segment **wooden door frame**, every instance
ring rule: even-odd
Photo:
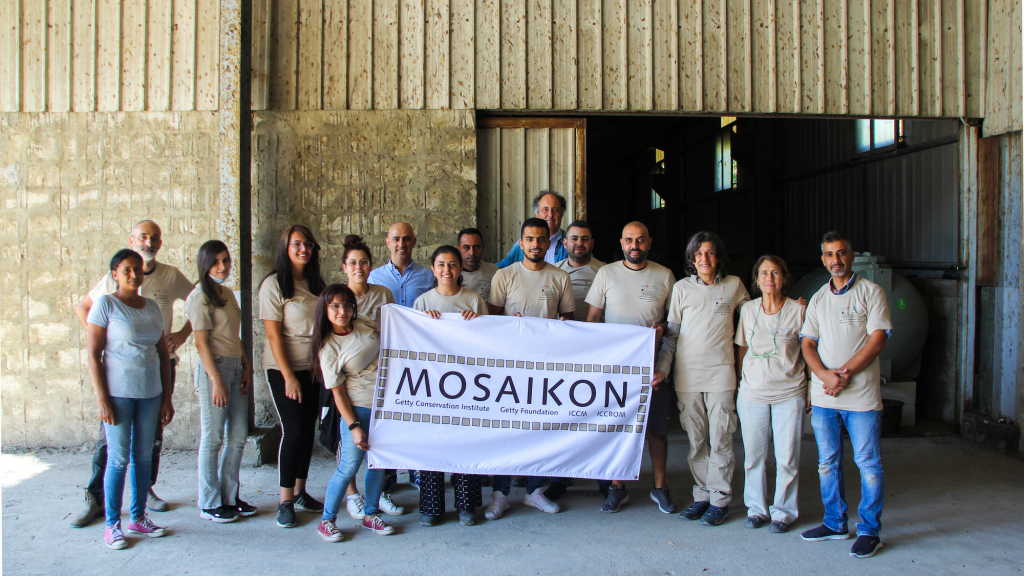
[[[550,117],[509,117],[483,116],[478,118],[477,129],[506,128],[572,128],[576,130],[575,177],[575,188],[573,195],[575,214],[570,216],[570,221],[577,219],[586,220],[586,118]]]

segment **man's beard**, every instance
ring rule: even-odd
[[[829,270],[830,274],[835,277],[841,277],[845,275],[847,268],[845,265],[842,265],[841,270],[837,272],[834,267],[830,267]]]
[[[141,248],[135,250],[141,257],[145,263],[151,263],[155,261],[157,255],[157,251],[150,249]]]
[[[586,260],[591,257],[591,252],[584,250],[581,254],[574,250],[570,252],[569,257],[575,262],[581,262]]]
[[[534,263],[538,263],[543,262],[546,254],[542,252],[536,256],[534,256],[527,254],[526,259]]]
[[[643,263],[646,259],[647,251],[640,251],[640,256],[635,256],[631,255],[634,251],[624,250],[623,253],[626,260],[630,263],[636,265]]]

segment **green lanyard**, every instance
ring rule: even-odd
[[[776,339],[778,333],[781,320],[781,306],[777,313],[778,315],[776,329],[772,335],[773,349],[770,353],[759,355],[753,355],[752,346],[758,318],[760,317],[763,312],[763,308],[759,302],[759,311],[755,319],[754,325],[752,328],[750,339],[749,341],[751,345],[750,350],[750,358],[766,358],[775,355],[777,352]],[[785,303],[783,305],[784,308]]]

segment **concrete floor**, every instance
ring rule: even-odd
[[[102,543],[102,522],[78,531],[67,526],[68,518],[79,509],[91,458],[87,451],[6,452],[0,458],[2,482],[2,565],[4,574],[207,574],[228,575],[341,573],[364,569],[375,574],[756,574],[760,576],[811,574],[970,574],[1003,575],[1024,573],[1024,463],[979,448],[955,437],[883,439],[886,491],[882,551],[873,559],[857,560],[848,555],[852,541],[811,543],[800,540],[799,531],[820,524],[822,508],[818,495],[814,439],[807,437],[803,441],[800,489],[801,517],[788,535],[743,528],[744,507],[735,505],[727,524],[713,529],[659,512],[647,496],[650,475],[629,486],[632,501],[616,515],[602,514],[594,482],[580,480],[561,501],[563,512],[551,516],[516,504],[504,519],[462,528],[451,511],[444,526],[421,528],[418,512],[390,519],[399,533],[385,538],[360,529],[347,515],[338,519],[347,541],[336,544],[323,543],[314,530],[320,515],[300,513],[300,526],[287,530],[276,527],[276,468],[243,466],[243,498],[262,508],[258,516],[222,526],[201,520],[194,505],[196,478],[194,452],[166,452],[156,492],[175,505],[172,511],[150,515],[171,533],[165,538],[142,541],[131,537],[129,549],[111,552]],[[670,484],[677,504],[689,505],[691,478],[685,464],[686,437],[677,431],[670,439]],[[333,468],[331,459],[323,453],[314,460],[309,481],[310,492],[321,498]],[[859,475],[847,456],[847,494],[854,512],[859,499]],[[394,495],[397,502],[414,509],[419,494],[404,485]],[[742,470],[733,482],[736,495],[742,493]],[[514,502],[523,498],[521,487],[511,494]],[[484,488],[484,502],[490,502],[490,489]]]

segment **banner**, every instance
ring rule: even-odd
[[[590,478],[612,480],[636,480],[639,474],[655,347],[655,330],[634,326],[487,315],[466,322],[458,314],[444,314],[437,321],[422,313],[393,304],[381,308],[381,356],[370,431],[369,467],[483,474]]]

